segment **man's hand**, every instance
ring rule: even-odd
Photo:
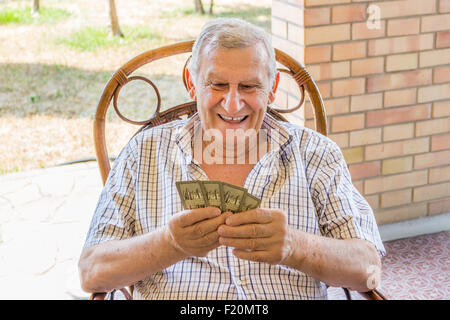
[[[227,246],[234,247],[233,254],[237,257],[243,259],[260,262],[266,262],[270,264],[281,264],[289,258],[293,251],[293,244],[292,233],[287,223],[287,217],[281,210],[275,209],[256,209],[232,215],[226,219],[226,224],[219,227],[218,232],[219,236],[219,243]]]
[[[220,209],[213,207],[209,207],[203,208],[182,211],[171,218],[168,223],[168,231],[170,241],[175,248],[187,256],[194,256],[205,257],[208,253],[210,251],[220,246],[218,233],[217,231],[219,226],[225,223],[226,218],[232,214],[230,213],[221,213]]]

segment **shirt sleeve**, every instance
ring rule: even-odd
[[[369,241],[373,244],[379,253],[380,257],[385,256],[386,252],[380,237],[374,214],[370,206],[364,198],[353,185],[349,171],[341,150],[331,139],[324,149],[324,153],[318,167],[314,185],[315,203],[321,232],[323,236],[339,239],[344,239],[357,238]]]
[[[132,150],[132,146],[131,141],[121,152],[114,162],[111,169],[97,204],[84,245],[85,248],[94,245],[107,241],[131,237],[134,233],[136,203],[135,199],[135,182],[137,162]]]

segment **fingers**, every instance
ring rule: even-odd
[[[271,228],[269,224],[257,224],[253,223],[251,224],[241,225],[234,227],[229,226],[224,224],[218,228],[218,232],[221,237],[240,238],[262,238],[271,237],[274,233],[274,228]]]
[[[230,226],[235,226],[247,224],[256,223],[263,224],[272,222],[275,214],[279,214],[277,210],[269,209],[258,208],[244,212],[238,213],[231,216],[226,220],[226,224]]]
[[[234,248],[233,253],[237,258],[256,262],[266,262],[270,263],[270,260],[266,251],[251,251],[239,249],[235,249]]]
[[[276,243],[276,239],[270,238],[227,238],[219,237],[219,244],[239,249],[248,250],[265,250],[272,246],[272,245]]]
[[[213,218],[219,216],[221,213],[220,209],[213,207],[208,207],[204,208],[200,208],[191,210],[186,210],[179,213],[177,218],[179,226],[183,228],[190,226],[196,223],[204,220]]]
[[[218,237],[217,230],[219,226],[224,224],[229,214],[222,214],[218,216],[207,220],[203,220],[192,225],[185,227],[183,231],[187,235],[189,239],[195,240],[204,237],[214,231]]]

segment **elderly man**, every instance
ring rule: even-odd
[[[341,151],[334,142],[314,131],[295,125],[278,121],[266,113],[267,108],[274,100],[279,80],[274,53],[269,36],[257,27],[238,19],[216,19],[205,25],[194,46],[192,58],[186,72],[189,94],[197,103],[198,113],[189,119],[177,121],[143,131],[130,141],[115,161],[97,206],[79,263],[82,286],[87,292],[106,292],[134,284],[134,298],[155,299],[322,299],[327,297],[326,285],[344,287],[363,292],[374,288],[380,277],[380,257],[384,252],[372,210],[353,185]],[[247,188],[248,192],[262,200],[260,208],[234,214],[212,207],[183,210],[174,183],[183,180],[218,180]],[[201,161],[208,144],[203,138],[199,152],[194,150],[195,133],[207,134],[212,131],[223,138],[210,154],[215,161]],[[238,136],[228,132],[255,132],[269,147],[260,148],[247,137],[245,148],[236,148]],[[256,161],[248,160],[256,154]]]

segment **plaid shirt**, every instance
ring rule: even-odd
[[[268,137],[272,147],[255,165],[249,174],[244,185],[248,192],[261,199],[261,207],[282,209],[287,215],[290,226],[308,233],[339,239],[358,238],[367,240],[374,244],[381,256],[385,254],[372,210],[366,201],[354,187],[342,153],[336,143],[315,131],[292,124],[278,121],[266,114],[262,128],[268,129]],[[182,180],[208,180],[207,176],[193,157],[193,144],[194,122],[198,122],[198,115],[194,115],[191,119],[181,120],[145,130],[133,137],[115,161],[99,200],[85,243],[85,247],[115,239],[123,239],[150,232],[167,224],[171,216],[183,209],[174,182]],[[134,287],[134,298],[156,299],[327,299],[326,285],[306,274],[283,265],[272,265],[238,259],[232,253],[232,248],[221,246],[211,251],[206,257],[191,257],[181,261],[136,283]]]

